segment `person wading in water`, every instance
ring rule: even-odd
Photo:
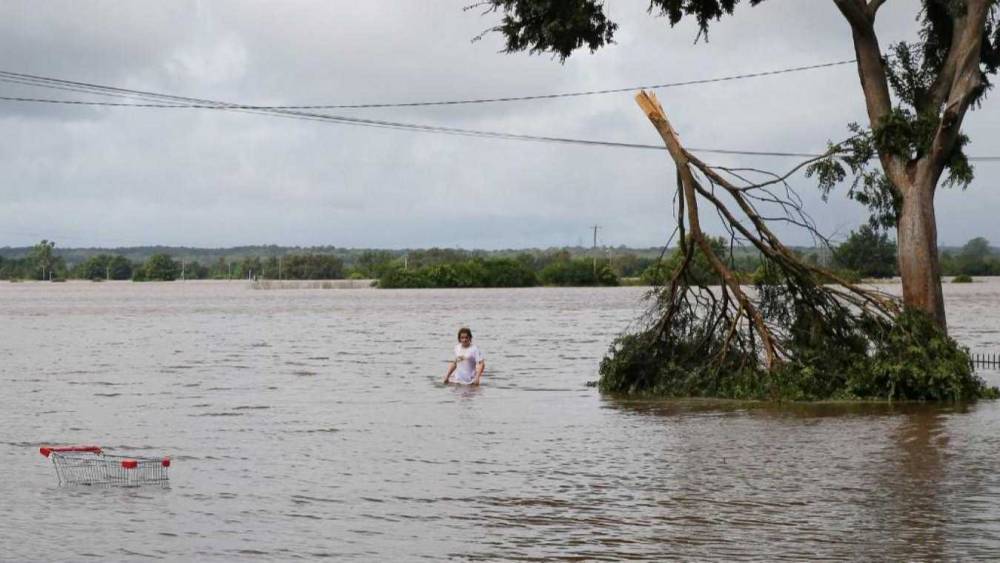
[[[478,347],[472,344],[472,334],[470,328],[462,327],[458,332],[458,342],[454,349],[454,359],[449,362],[448,369],[443,382],[445,385],[451,381],[465,385],[479,385],[485,366],[485,357]]]

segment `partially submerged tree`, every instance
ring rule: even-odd
[[[849,24],[855,49],[860,80],[866,103],[869,127],[852,126],[854,136],[847,142],[836,146],[825,161],[815,163],[810,171],[819,177],[821,187],[827,190],[846,178],[848,170],[855,176],[849,195],[873,208],[873,220],[897,227],[898,257],[905,307],[925,311],[943,331],[947,327],[940,281],[934,196],[943,172],[950,171],[948,182],[963,186],[972,181],[972,169],[961,148],[968,140],[960,131],[967,109],[980,102],[1000,64],[1000,31],[997,0],[921,0],[920,40],[913,44],[901,43],[891,47],[888,57],[882,51],[875,30],[876,15],[886,0],[832,0]],[[486,0],[477,4],[503,13],[502,23],[491,29],[505,36],[507,52],[553,53],[563,59],[584,45],[592,51],[612,42],[618,25],[605,15],[604,0]],[[649,13],[667,17],[671,27],[686,17],[694,17],[706,37],[711,22],[732,13],[739,0],[650,0]],[[870,163],[876,156],[881,168],[872,168]],[[752,7],[763,0],[748,0]]]

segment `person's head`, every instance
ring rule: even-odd
[[[471,344],[472,338],[472,333],[470,329],[466,327],[463,327],[459,329],[457,337],[459,342],[464,346]]]

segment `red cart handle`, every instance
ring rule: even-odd
[[[67,452],[88,452],[98,454],[102,454],[102,449],[97,446],[66,446],[52,447],[46,446],[39,449],[40,454],[46,457],[49,457],[51,453],[56,452],[56,453]]]

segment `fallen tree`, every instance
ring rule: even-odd
[[[792,224],[820,236],[786,181],[793,173],[842,149],[834,145],[825,155],[803,163],[782,177],[758,171],[711,167],[685,150],[655,96],[643,91],[635,98],[663,139],[677,172],[676,231],[683,258],[651,296],[652,307],[636,328],[616,339],[601,366],[600,389],[609,392],[780,400],[864,399],[913,400],[967,400],[997,396],[997,389],[989,387],[973,373],[967,352],[945,333],[933,316],[921,310],[904,310],[897,299],[876,290],[853,283],[824,268],[801,259],[780,241],[768,224],[777,221]],[[753,246],[765,263],[753,286],[744,285],[727,263],[736,244]],[[729,252],[721,255],[701,228],[701,205],[718,215],[729,234]],[[691,274],[695,255],[701,254],[717,277],[717,286]]]

